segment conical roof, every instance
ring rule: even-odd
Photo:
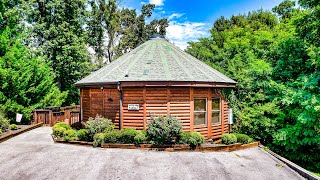
[[[111,63],[92,73],[76,83],[77,86],[95,84],[109,84],[121,82],[140,81],[144,82],[149,81],[160,81],[162,82],[167,81],[198,82],[206,82],[213,83],[211,82],[221,83],[236,84],[236,82],[230,78],[214,69],[175,46],[163,38],[152,38],[130,52],[120,57]]]

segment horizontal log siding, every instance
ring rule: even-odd
[[[222,123],[220,124],[210,125],[211,129],[206,125],[192,126],[191,121],[193,118],[193,98],[205,98],[210,99],[213,97],[221,97],[220,91],[210,88],[174,87],[127,87],[122,88],[123,96],[123,128],[128,128],[143,129],[146,125],[147,121],[151,119],[151,116],[164,116],[168,114],[178,118],[182,121],[183,131],[193,131],[201,133],[206,138],[220,138],[222,133],[228,132],[228,104],[224,98],[222,98],[221,115]],[[103,88],[105,89],[97,88],[83,88],[81,94],[83,118],[85,120],[98,114],[111,119],[116,124],[116,128],[119,128],[119,113],[120,95],[116,87]],[[128,111],[128,104],[139,104],[139,111],[132,110]],[[208,113],[208,117],[211,116],[211,110],[208,105],[207,109]]]
[[[103,89],[99,88],[91,88],[89,89],[83,88],[82,91],[81,101],[82,103],[83,121],[87,121],[90,117],[94,117],[98,115],[111,119],[117,128],[119,128],[119,113],[120,105],[119,107],[120,99],[120,95],[116,87],[104,87]]]

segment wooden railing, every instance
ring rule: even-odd
[[[81,120],[80,107],[81,106],[77,105],[76,106],[58,107],[49,107],[42,109],[37,109],[33,111],[33,124],[42,123],[45,125],[53,126],[55,123],[60,122],[64,122],[72,126],[73,127],[81,127]]]

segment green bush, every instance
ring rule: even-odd
[[[17,130],[18,128],[19,127],[15,124],[11,124],[10,126],[10,130]]]
[[[2,129],[0,129],[0,136],[2,133]]]
[[[67,141],[71,141],[76,140],[77,136],[76,131],[75,131],[71,129],[64,131],[63,136],[64,140]]]
[[[101,146],[101,144],[105,142],[105,133],[99,133],[94,136],[93,146],[96,147]]]
[[[64,136],[64,132],[67,130],[63,127],[57,126],[53,126],[53,136],[57,138],[61,138]]]
[[[100,116],[96,116],[95,118],[89,118],[89,121],[85,122],[85,128],[87,129],[88,133],[88,139],[89,141],[93,141],[95,134],[107,132],[111,132],[113,131],[115,126],[112,122],[112,121],[106,118],[104,118]]]
[[[55,124],[54,127],[62,127],[66,129],[67,130],[73,129],[71,127],[71,126],[64,122],[59,122]]]
[[[160,145],[163,144],[173,143],[174,138],[179,138],[180,134],[182,131],[182,127],[181,123],[178,119],[173,117],[169,115],[170,116],[164,117],[152,117],[152,120],[148,122],[147,127],[147,136],[150,141],[154,144]]]
[[[78,140],[83,141],[88,141],[88,131],[85,129],[81,129],[77,132],[77,136]]]
[[[233,134],[237,137],[237,141],[238,143],[247,144],[253,142],[254,140],[247,135],[246,134],[242,134],[235,133]]]
[[[106,132],[105,135],[105,143],[117,143],[118,139],[120,135],[119,131],[114,131],[110,132]]]
[[[119,135],[118,140],[119,143],[129,144],[134,143],[134,138],[137,134],[137,131],[135,129],[131,128],[128,128],[118,131]]]
[[[179,142],[183,144],[188,144],[193,147],[198,146],[204,143],[204,137],[198,132],[182,132],[181,135],[180,140]]]
[[[222,143],[228,145],[229,144],[233,144],[237,142],[237,138],[234,134],[230,134],[224,133],[226,134],[222,134]]]
[[[3,117],[0,117],[0,128],[2,131],[3,132],[7,131],[9,127],[10,123],[11,122]]]
[[[134,143],[137,144],[143,144],[147,142],[147,136],[146,131],[142,130],[144,131],[137,131],[137,133],[135,137],[134,138]]]

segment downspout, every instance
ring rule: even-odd
[[[118,82],[118,84],[117,88],[120,93],[120,106],[119,121],[119,130],[123,129],[122,128],[122,112],[123,114],[122,109],[122,105],[123,101],[122,103],[123,98],[122,91],[120,86],[120,82]]]

